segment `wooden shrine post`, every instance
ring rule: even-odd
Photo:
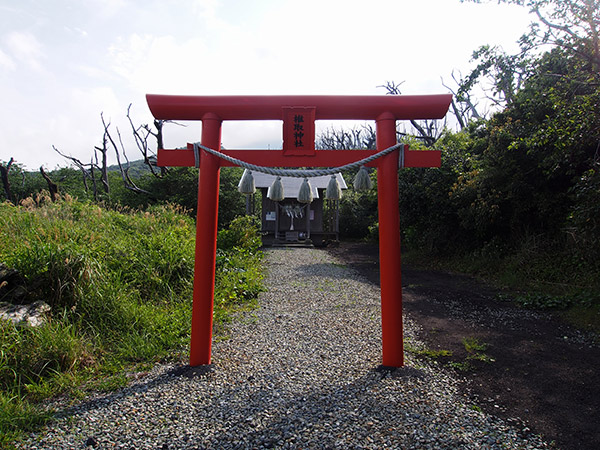
[[[213,310],[217,230],[220,164],[219,158],[203,150],[200,150],[200,169],[198,185],[198,194],[196,228],[196,242],[194,276],[192,322],[190,349],[190,365],[195,366],[210,363],[212,342]],[[201,143],[207,147],[220,150],[221,142],[221,120],[210,112],[202,117],[202,132]]]
[[[401,262],[398,177],[399,152],[396,151],[377,159],[379,229],[380,275],[382,331],[382,362],[383,366],[399,367],[404,365],[403,340]],[[376,138],[377,150],[380,151],[396,144],[396,124],[395,117],[389,113],[384,113],[376,119]]]
[[[221,125],[223,120],[284,120],[284,150],[221,150],[227,155],[252,164],[268,167],[336,167],[358,161],[396,144],[396,120],[440,119],[445,115],[451,102],[451,95],[403,96],[183,96],[147,95],[148,105],[155,118],[161,120],[202,120],[202,145],[218,151],[221,145]],[[158,149],[158,162],[159,166],[199,166],[197,223],[190,361],[191,366],[210,364],[211,354],[219,181],[219,168],[232,164],[203,150],[195,154],[193,144],[188,144],[187,149],[168,150]],[[399,151],[395,150],[367,165],[377,167],[380,252],[382,331],[382,362],[384,366],[399,367],[404,365],[403,346],[401,265],[398,179]],[[314,150],[315,120],[376,120],[377,150]],[[406,145],[403,154],[404,167],[439,167],[441,159],[440,151],[409,151]]]

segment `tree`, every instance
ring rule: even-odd
[[[521,39],[537,45],[549,43],[577,54],[588,62],[588,73],[593,75],[597,82],[600,75],[600,0],[498,0],[498,3],[503,3],[520,5],[528,8],[546,30],[540,33],[540,23],[533,23],[530,32]],[[462,0],[481,4],[484,0]]]
[[[130,164],[129,160],[127,157],[120,132],[116,127],[116,131],[122,154],[126,162],[126,167],[123,167],[118,146],[109,131],[110,123],[106,124],[101,113],[104,130],[103,148],[104,146],[103,157],[103,177],[106,173],[106,162],[105,158],[106,142],[108,140],[114,149],[119,169],[123,183],[126,189],[139,194],[146,194],[151,196],[151,193],[138,187],[129,174]]]
[[[483,45],[473,52],[471,61],[478,63],[468,76],[460,80],[457,92],[457,100],[462,101],[470,98],[473,88],[477,85],[482,87],[488,99],[500,109],[512,103],[516,94],[529,74],[531,63],[526,46],[522,46],[521,52],[515,55],[508,55],[501,49],[495,46]]]
[[[45,180],[47,182],[48,188],[51,198],[51,199],[54,203],[59,197],[59,192],[58,185],[51,179],[42,166],[39,170],[42,176]]]
[[[161,167],[159,172],[156,167],[156,152],[151,150],[148,141],[151,136],[156,140],[156,148],[160,149],[164,148],[163,137],[163,127],[165,123],[176,123],[176,122],[160,120],[154,120],[153,124],[156,131],[153,131],[147,123],[136,127],[133,122],[130,115],[130,111],[132,104],[130,104],[127,110],[127,117],[131,126],[135,142],[142,155],[144,162],[149,168],[152,174],[153,175],[160,178],[165,175],[169,170],[165,167]]]
[[[94,153],[89,164],[82,163],[79,159],[63,153],[53,145],[53,149],[62,156],[68,159],[80,169],[86,191],[88,190],[88,178],[92,183],[94,198],[98,202],[98,195],[96,179],[96,171],[100,172],[100,180],[105,192],[109,197],[111,191],[107,163],[110,146],[114,150],[123,185],[126,189],[136,193],[152,196],[150,192],[139,187],[130,175],[129,171],[131,166],[124,147],[120,130],[116,128],[116,139],[111,133],[111,122],[106,121],[102,112],[100,115],[103,128],[102,146],[94,146]],[[148,138],[153,135],[157,140],[158,147],[162,148],[162,129],[163,121],[154,121],[158,131],[154,134],[146,124],[135,128],[130,115],[131,103],[127,110],[127,117],[132,128],[134,139],[144,158],[144,162],[149,168],[153,175],[160,177],[156,170],[156,157],[149,154]],[[99,163],[98,152],[102,157]],[[121,161],[122,156],[125,161],[124,165]],[[163,176],[167,171],[162,171]]]
[[[478,132],[480,147],[472,168],[462,175],[451,192],[461,219],[461,227],[471,231],[480,244],[496,239],[516,244],[528,236],[543,236],[546,240],[557,242],[565,239],[565,228],[570,225],[570,236],[577,241],[598,247],[598,239],[592,242],[590,232],[584,235],[582,225],[595,223],[593,201],[600,202],[600,186],[596,174],[598,170],[597,154],[600,143],[600,87],[577,81],[577,75],[587,63],[578,53],[557,46],[532,63],[531,71],[509,105],[489,119]]]
[[[94,146],[95,152],[96,166],[100,171],[101,175],[101,179],[104,190],[107,195],[110,195],[110,188],[108,179],[107,164],[108,143],[109,137],[108,128],[110,125],[110,121],[108,126],[105,121],[102,112],[100,115],[104,130],[102,141],[102,147]],[[98,158],[96,152],[100,152],[102,156],[102,164],[99,168],[98,163]]]
[[[6,199],[10,202],[15,203],[14,197],[12,193],[11,186],[9,178],[9,173],[15,158],[11,158],[6,165],[0,164],[0,176],[2,180],[4,190]]]
[[[477,102],[472,99],[472,92],[461,88],[462,80],[457,79],[455,72],[453,71],[451,75],[452,79],[458,88],[452,88],[446,84],[442,77],[442,85],[448,89],[452,93],[451,108],[457,120],[461,130],[465,129],[471,121],[483,119],[482,118],[477,109]]]
[[[99,195],[97,187],[96,171],[100,173],[100,178],[105,194],[110,195],[110,184],[108,174],[108,170],[107,157],[109,148],[108,147],[109,140],[112,140],[109,133],[110,122],[107,124],[104,119],[102,112],[100,115],[104,130],[101,146],[95,146],[89,164],[85,164],[80,160],[70,155],[65,154],[54,145],[51,146],[58,154],[69,160],[81,171],[86,193],[89,189],[88,180],[92,182],[93,195],[95,201],[99,201]],[[98,158],[98,151],[101,155],[101,164]]]
[[[318,136],[315,144],[317,149],[332,149],[341,150],[364,149],[376,149],[376,133],[374,128],[369,124],[365,124],[361,127],[355,127],[349,130],[341,128],[339,129],[331,128],[323,132]]]
[[[87,193],[89,189],[88,182],[88,178],[92,183],[92,187],[93,197],[95,201],[98,201],[98,196],[97,187],[94,169],[98,166],[94,164],[94,159],[92,156],[91,162],[87,164],[82,163],[80,160],[72,156],[63,153],[52,144],[52,148],[60,155],[68,159],[73,162],[77,168],[81,171],[84,188]]]

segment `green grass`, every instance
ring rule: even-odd
[[[480,342],[477,338],[473,337],[467,337],[463,338],[462,342],[465,349],[469,354],[473,354],[477,352],[484,352],[488,348],[488,344]]]
[[[431,359],[435,359],[448,357],[452,357],[452,351],[440,349],[436,350],[424,347],[417,347],[405,341],[404,346],[406,351],[418,356]]]
[[[0,321],[0,447],[7,447],[20,433],[34,429],[47,420],[50,414],[37,407],[41,401],[62,394],[76,401],[91,390],[115,390],[127,383],[125,371],[163,360],[183,359],[187,356],[190,330],[194,261],[195,229],[193,220],[176,206],[155,207],[147,211],[107,210],[93,204],[69,200],[50,204],[29,199],[23,206],[0,204],[0,262],[19,271],[25,277],[29,300],[44,299],[52,308],[46,324],[36,328],[15,326],[8,322]],[[250,219],[236,219],[229,229],[219,233],[214,315],[216,329],[227,320],[231,310],[250,304],[262,288],[260,237]],[[0,293],[0,297],[7,295],[6,286]]]
[[[469,372],[473,370],[474,369],[472,365],[467,361],[462,361],[458,362],[452,361],[448,363],[448,366],[460,372]]]
[[[0,448],[10,448],[10,444],[20,436],[21,432],[28,430],[33,430],[47,422],[51,416],[51,412],[40,409],[31,402],[23,399],[21,395],[17,392],[3,392],[0,392],[0,429],[2,433],[0,437]]]
[[[476,337],[465,337],[462,341],[464,347],[468,355],[467,359],[476,360],[482,361],[488,363],[496,361],[485,353],[488,347],[488,343],[480,342]]]

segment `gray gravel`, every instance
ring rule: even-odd
[[[123,390],[89,399],[77,407],[61,411],[60,417],[44,431],[29,437],[19,448],[40,449],[122,448],[127,449],[257,449],[265,448],[356,449],[529,449],[550,448],[539,437],[527,434],[522,427],[476,411],[458,392],[454,376],[435,364],[414,360],[408,352],[405,368],[392,371],[381,370],[379,290],[324,251],[313,249],[280,249],[266,251],[268,292],[261,294],[259,308],[240,315],[229,328],[229,338],[214,343],[212,367],[193,368],[162,364]],[[416,325],[405,318],[405,338],[414,347],[422,346]]]

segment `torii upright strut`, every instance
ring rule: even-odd
[[[403,96],[173,96],[148,94],[147,101],[154,118],[161,120],[202,120],[201,144],[217,151],[221,148],[221,125],[223,120],[283,120],[284,130],[283,150],[222,150],[228,155],[253,164],[272,167],[334,167],[357,161],[396,144],[396,120],[440,119],[445,116],[451,101],[451,95]],[[197,161],[192,144],[186,150],[158,150],[158,165],[163,166],[200,166],[199,178],[193,304],[190,357],[190,366],[210,364],[211,356],[213,308],[220,166],[233,165],[202,149]],[[370,164],[377,167],[379,227],[382,331],[382,362],[383,366],[400,367],[404,364],[403,341],[399,203],[398,182],[399,151],[395,150]],[[315,120],[376,120],[377,151],[367,150],[314,150]],[[404,150],[404,167],[439,167],[441,158],[439,151],[410,151]]]

